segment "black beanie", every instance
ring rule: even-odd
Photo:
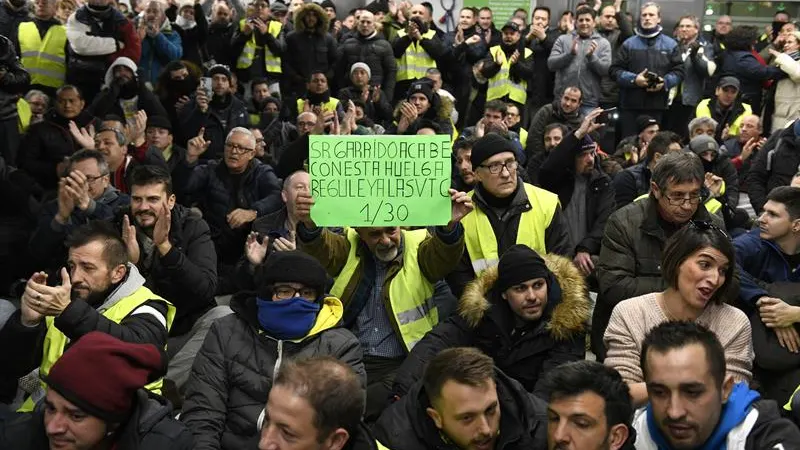
[[[324,1],[320,3],[320,5],[323,9],[328,8],[333,8],[335,12],[336,11],[336,7],[334,3],[330,0],[324,0]]]
[[[470,159],[473,171],[482,163],[491,157],[499,153],[510,152],[516,155],[513,143],[508,139],[494,132],[490,132],[476,141],[473,145]]]
[[[316,290],[320,296],[324,293],[327,280],[327,275],[324,268],[316,259],[301,251],[273,251],[261,266],[259,274],[256,278],[256,289],[258,297],[267,300],[271,300],[273,286],[277,283],[284,283],[288,282],[299,283]]]
[[[521,244],[517,244],[509,248],[501,257],[498,266],[498,276],[495,286],[499,292],[503,292],[512,287],[532,279],[541,278],[549,278],[550,272],[545,263],[542,257],[529,247]]]
[[[659,122],[654,118],[648,115],[639,115],[636,120],[638,133],[640,133],[649,127],[655,125],[659,125]]]
[[[414,81],[407,92],[407,99],[410,99],[412,95],[418,93],[422,93],[427,98],[428,102],[432,102],[434,93],[432,83],[426,78],[425,78]]]

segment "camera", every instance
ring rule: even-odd
[[[645,73],[645,77],[647,82],[647,88],[654,88],[659,84],[663,82],[663,79],[657,74],[649,71]]]

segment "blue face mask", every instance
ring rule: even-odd
[[[276,339],[285,340],[297,339],[306,336],[313,326],[321,308],[320,304],[312,302],[300,297],[295,297],[290,299],[275,301],[257,298],[258,320],[263,329]]]

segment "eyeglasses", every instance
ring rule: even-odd
[[[107,172],[106,174],[102,174],[98,176],[91,176],[85,175],[88,183],[92,183],[108,175]]]
[[[288,299],[298,296],[305,299],[312,300],[316,300],[317,296],[317,293],[315,289],[305,287],[298,289],[294,288],[290,286],[275,286],[273,290],[274,295],[277,299],[281,300]]]
[[[711,230],[719,233],[727,239],[730,239],[729,235],[721,228],[708,221],[695,221],[693,220],[688,223],[690,227],[696,230],[702,231],[706,231]]]
[[[683,205],[688,202],[691,205],[696,205],[700,203],[701,197],[700,192],[695,194],[684,195],[680,194],[666,194],[665,196],[667,199],[669,204],[673,206],[679,206]]]
[[[236,144],[226,143],[225,148],[230,150],[232,153],[237,154],[245,154],[254,151],[254,148],[246,147]]]
[[[515,160],[511,161],[507,161],[503,163],[494,163],[487,165],[480,165],[479,167],[488,169],[491,174],[497,174],[501,173],[504,167],[509,173],[516,171],[518,167],[518,162]]]

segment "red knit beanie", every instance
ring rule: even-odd
[[[94,331],[85,335],[72,345],[53,365],[48,375],[43,377],[44,381],[67,400],[88,414],[112,423],[121,422],[130,414],[137,390],[163,375],[164,367],[164,359],[160,350],[152,344],[135,344],[122,341],[105,333]]]

